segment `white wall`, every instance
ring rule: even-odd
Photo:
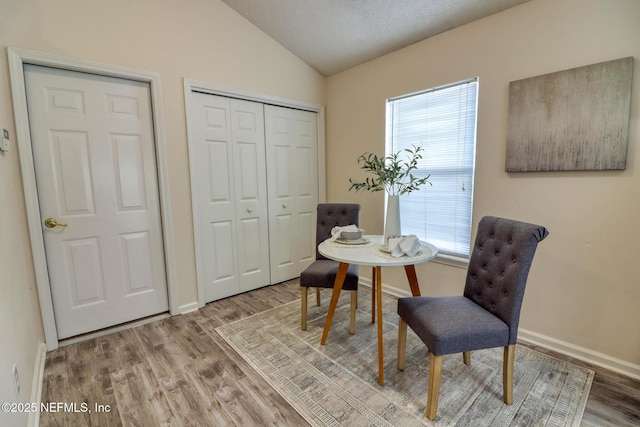
[[[179,306],[197,301],[197,294],[183,88],[183,77],[277,97],[295,99],[309,103],[324,104],[324,79],[315,71],[243,18],[219,0],[117,0],[90,2],[79,0],[0,0],[0,128],[6,128],[15,136],[15,129],[9,81],[6,47],[13,47],[157,73],[161,76],[170,187],[171,207],[175,238]],[[0,155],[0,324],[0,400],[15,401],[10,373],[13,362],[18,363],[23,387],[20,400],[30,401],[31,381],[38,345],[43,339],[27,226],[18,154],[14,138],[11,152]],[[0,425],[20,425],[25,417],[13,417],[0,413]]]
[[[24,205],[20,172],[15,144],[8,153],[0,153],[0,326],[0,393],[0,402],[29,402],[31,397],[31,388],[34,371],[37,360],[39,343],[43,341],[43,332],[35,286],[35,279],[26,223],[26,213]],[[0,412],[0,425],[25,425],[26,415]],[[5,102],[6,84],[0,91],[0,118],[0,127],[7,127]],[[14,363],[17,367],[21,385],[20,397],[17,397],[14,390],[12,370]]]
[[[550,236],[540,244],[529,278],[520,326],[566,348],[576,346],[579,351],[599,359],[613,358],[640,374],[640,287],[635,264],[640,258],[640,177],[638,173],[638,145],[640,141],[640,0],[533,0],[519,6],[443,34],[327,78],[327,198],[334,201],[352,200],[362,204],[362,225],[368,233],[382,232],[383,194],[348,193],[348,178],[361,176],[355,160],[364,151],[384,152],[384,105],[388,98],[476,76],[480,80],[474,211],[474,226],[483,215],[491,214],[542,224],[550,230]],[[509,81],[629,56],[635,56],[630,133],[626,170],[601,172],[506,173],[504,169],[506,144]],[[465,271],[440,264],[430,263],[419,267],[422,294],[456,294],[462,291]],[[383,282],[408,289],[402,271],[383,272]]]

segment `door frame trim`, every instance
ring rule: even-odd
[[[47,267],[36,182],[26,97],[24,71],[24,64],[38,65],[148,83],[150,87],[152,114],[160,206],[169,309],[172,315],[179,314],[176,268],[169,185],[166,146],[161,93],[160,74],[141,71],[21,49],[8,47],[7,50],[17,139],[28,225],[38,295],[47,350],[51,351],[59,347],[48,271]]]
[[[240,89],[216,85],[206,82],[184,78],[183,83],[187,130],[187,137],[190,165],[195,161],[192,157],[194,151],[191,147],[193,139],[189,134],[190,101],[192,92],[197,92],[256,102],[290,108],[315,112],[317,116],[318,150],[318,202],[323,203],[326,199],[326,178],[325,159],[326,155],[325,140],[325,106],[282,97],[278,97]],[[204,307],[206,303],[203,267],[204,260],[199,259],[200,235],[197,231],[199,224],[195,198],[191,200],[194,224],[194,235],[196,266],[196,277],[198,293],[198,307]],[[194,175],[190,175],[192,187],[197,184],[194,180]],[[194,169],[190,167],[190,174]]]

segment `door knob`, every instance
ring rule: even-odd
[[[65,227],[68,225],[63,223],[58,222],[56,218],[48,218],[44,221],[44,225],[49,228],[53,228],[57,226],[61,226]]]

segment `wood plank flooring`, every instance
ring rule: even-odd
[[[40,416],[40,426],[303,426],[309,424],[245,362],[213,329],[219,326],[300,298],[299,282],[293,280],[211,303],[196,312],[167,318],[144,325],[62,347],[47,354],[43,381],[42,402],[76,403],[77,411],[43,412]],[[596,373],[582,423],[584,427],[615,426],[640,426],[640,382],[590,365]],[[570,359],[541,348],[532,347],[562,359]],[[83,412],[83,401],[90,411]],[[583,362],[570,360],[577,364],[589,366]]]

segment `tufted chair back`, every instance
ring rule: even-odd
[[[464,292],[464,296],[498,317],[510,327],[509,344],[516,344],[519,319],[527,278],[538,243],[548,236],[548,231],[544,227],[508,219],[486,216],[480,221],[468,269]]]
[[[317,246],[325,240],[331,237],[331,230],[336,226],[345,226],[353,224],[359,227],[359,218],[360,204],[336,203],[327,203],[325,204],[318,204],[317,209],[316,245],[316,259],[327,259],[317,251]]]

